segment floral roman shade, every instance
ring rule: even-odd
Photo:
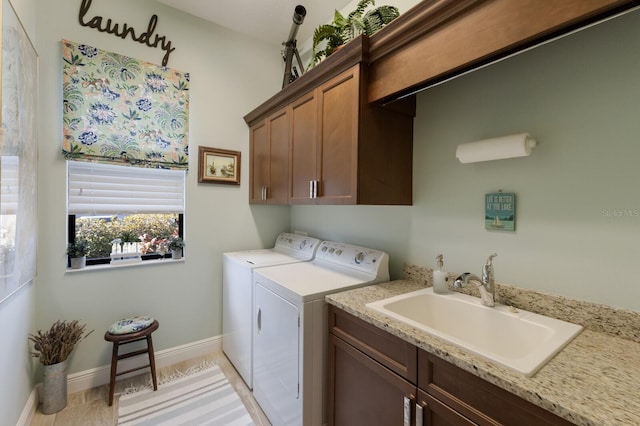
[[[62,40],[63,66],[63,136],[62,151],[66,159],[128,164],[142,167],[188,169],[189,74],[165,67],[137,60],[120,54],[104,51],[88,45]]]

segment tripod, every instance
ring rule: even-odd
[[[293,17],[293,22],[288,39],[283,44],[285,47],[283,54],[283,59],[285,62],[285,68],[282,88],[284,88],[300,76],[297,68],[293,64],[294,54],[297,61],[301,74],[304,73],[304,68],[298,51],[296,45],[296,37],[299,26],[302,24],[306,15],[306,10],[303,6],[299,5],[295,7]]]
[[[283,56],[283,60],[285,61],[285,67],[283,80],[283,84],[282,88],[286,87],[289,84],[297,79],[300,75],[304,73],[304,69],[298,50],[296,46],[296,40],[288,41],[284,43],[285,48]],[[297,61],[298,65],[300,69],[300,74],[298,73],[298,69],[293,64],[293,60],[294,54]]]

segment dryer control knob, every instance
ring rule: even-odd
[[[355,260],[356,264],[360,264],[364,260],[365,256],[363,252],[359,252],[355,257]]]

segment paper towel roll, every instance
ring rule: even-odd
[[[526,156],[530,155],[532,148],[536,146],[536,141],[527,133],[521,133],[512,135],[472,142],[458,145],[456,152],[456,156],[461,163],[468,163],[502,159]]]

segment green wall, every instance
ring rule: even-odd
[[[145,312],[158,318],[162,327],[153,336],[157,351],[221,335],[221,261],[223,252],[273,245],[276,236],[289,228],[289,207],[248,206],[249,151],[249,131],[241,117],[280,89],[282,74],[280,47],[268,45],[167,7],[152,0],[94,0],[86,19],[97,16],[133,26],[139,32],[145,30],[153,13],[159,15],[155,34],[166,35],[176,50],[171,55],[168,65],[191,73],[190,145],[191,157],[186,186],[186,232],[187,254],[185,262],[97,271],[66,273],[66,189],[65,162],[60,152],[62,129],[61,39],[65,38],[155,63],[160,62],[165,52],[81,26],[78,22],[79,1],[12,0],[38,51],[40,64],[39,175],[39,215],[37,276],[33,283],[0,305],[1,336],[0,355],[0,425],[16,423],[35,384],[42,380],[39,362],[28,355],[27,335],[39,329],[48,329],[54,321],[78,319],[96,331],[72,353],[69,372],[74,373],[108,365],[111,349],[102,335],[110,323],[124,316]],[[197,152],[200,145],[241,151],[241,186],[197,184]]]
[[[403,262],[434,267],[436,254],[443,252],[447,270],[479,273],[487,255],[497,251],[496,274],[498,282],[640,311],[640,287],[633,279],[639,251],[636,237],[640,228],[639,166],[640,151],[640,12],[634,12],[556,41],[419,93],[414,130],[414,205],[410,207],[334,206],[298,206],[292,208],[292,229],[306,230],[320,237],[373,246],[390,252],[392,276],[400,278]],[[461,165],[455,158],[456,144],[527,131],[540,142],[530,157]],[[515,233],[488,232],[484,228],[484,194],[500,190],[517,193],[517,229]]]
[[[170,8],[152,0],[94,0],[85,21],[97,15],[131,25],[139,31],[146,29],[153,13],[159,15],[155,34],[166,35],[175,48],[167,65],[190,73],[190,169],[187,175],[185,227],[186,262],[165,262],[161,264],[70,273],[65,269],[66,195],[65,161],[60,152],[60,140],[62,136],[61,39],[65,38],[154,63],[160,63],[165,52],[78,24],[79,1],[56,0],[39,2],[37,44],[40,54],[40,68],[39,237],[36,328],[47,328],[57,319],[80,320],[96,331],[78,346],[71,359],[70,374],[109,364],[111,347],[103,339],[104,332],[111,323],[122,317],[142,313],[157,317],[161,326],[153,337],[157,351],[221,335],[221,265],[223,252],[272,245],[278,233],[289,229],[289,207],[248,206],[249,133],[242,116],[279,90],[282,76],[279,46],[270,46]],[[197,184],[198,146],[207,146],[241,151],[241,186]]]

